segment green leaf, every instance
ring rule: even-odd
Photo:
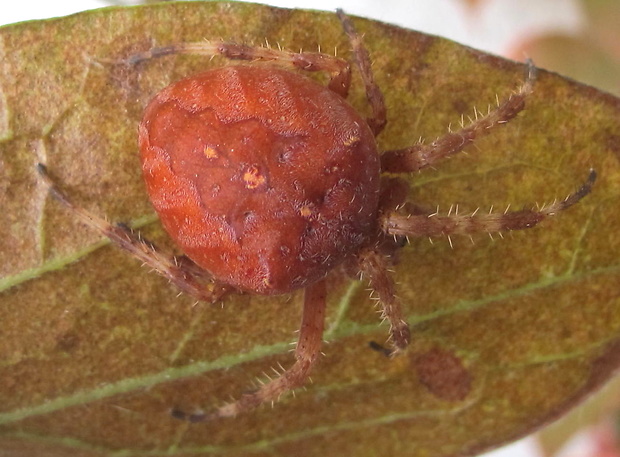
[[[340,56],[350,57],[350,46],[334,14],[215,2],[191,2],[99,10],[56,20],[17,24],[0,29],[0,275],[0,450],[10,454],[51,456],[150,455],[356,455],[465,456],[512,440],[556,417],[607,380],[620,362],[619,270],[620,99],[542,71],[524,113],[462,154],[411,178],[411,201],[446,212],[453,203],[462,211],[549,202],[578,188],[592,166],[600,173],[592,195],[539,228],[492,241],[486,237],[448,240],[415,240],[403,250],[395,275],[414,338],[409,353],[391,360],[368,348],[369,341],[384,341],[388,329],[380,325],[364,284],[350,280],[340,269],[331,276],[326,352],[313,373],[313,382],[293,396],[240,417],[196,425],[176,421],[167,414],[171,407],[210,409],[250,388],[252,381],[278,364],[291,365],[289,347],[300,318],[301,293],[278,297],[236,296],[220,305],[196,304],[126,254],[108,245],[50,197],[35,171],[35,164],[43,161],[79,204],[114,221],[131,222],[162,247],[173,249],[152,213],[141,179],[135,132],[144,104],[159,90],[176,79],[225,61],[191,56],[167,57],[143,64],[136,73],[121,73],[100,60],[118,58],[156,45],[221,38],[247,43],[278,43],[292,50],[338,49]],[[423,137],[431,141],[468,114],[510,94],[524,78],[523,66],[429,36],[362,19],[355,21],[372,56],[376,78],[386,95],[390,123],[379,139],[381,150],[405,147]],[[359,111],[368,112],[358,74],[349,100]]]

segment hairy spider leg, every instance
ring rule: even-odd
[[[296,362],[288,369],[284,371],[276,378],[264,384],[257,390],[251,393],[245,394],[238,400],[224,405],[210,413],[186,413],[180,410],[173,410],[171,414],[176,418],[193,422],[201,422],[226,417],[233,417],[239,414],[255,408],[263,403],[278,400],[281,395],[305,384],[312,368],[315,364],[320,354],[320,350],[324,328],[326,304],[326,284],[324,279],[307,287],[304,292],[304,301],[302,318],[299,336],[295,351]]]
[[[394,282],[388,268],[386,256],[373,249],[369,249],[361,252],[358,256],[362,277],[368,280],[373,292],[377,294],[377,298],[382,307],[381,318],[389,322],[390,326],[390,336],[388,340],[393,348],[390,355],[395,355],[402,351],[409,345],[411,337],[409,326],[405,320],[401,305],[396,295]]]
[[[455,132],[450,132],[439,138],[430,144],[418,144],[402,149],[386,151],[381,156],[382,171],[386,172],[401,173],[414,172],[433,165],[440,160],[460,152],[476,139],[489,133],[496,127],[508,122],[524,109],[526,97],[531,94],[536,76],[536,69],[530,61],[528,61],[526,78],[524,83],[512,94],[486,115],[482,115],[476,110],[475,119],[468,125]]]
[[[381,313],[381,319],[390,323],[390,336],[388,340],[393,348],[390,354],[395,355],[405,349],[409,344],[411,336],[408,324],[405,320],[401,305],[395,294],[395,285],[388,268],[388,254],[382,252],[382,240],[375,240],[373,248],[365,249],[357,256],[357,266],[361,277],[367,280],[377,299],[382,308]],[[360,71],[365,88],[366,96],[372,111],[372,117],[367,118],[367,122],[376,137],[383,130],[387,122],[385,101],[382,93],[375,81],[371,66],[371,58],[351,20],[342,10],[338,9],[337,14],[348,37],[352,47],[356,63]],[[406,182],[400,179],[382,179],[379,215],[390,209],[395,209],[405,201],[408,190]]]
[[[351,69],[348,61],[330,55],[318,52],[292,52],[279,49],[252,46],[223,41],[204,41],[198,42],[178,43],[161,47],[155,47],[141,53],[137,53],[121,60],[102,59],[100,61],[115,64],[123,64],[132,66],[148,60],[176,54],[203,55],[210,56],[220,55],[231,60],[260,61],[271,62],[292,69],[299,69],[312,72],[325,71],[331,76],[327,87],[344,98],[348,96],[351,80]],[[371,60],[369,54],[349,17],[342,10],[338,8],[337,15],[350,41],[365,87],[367,99],[374,115],[366,120],[376,137],[386,126],[386,109],[382,92],[376,83],[371,68]]]
[[[381,307],[381,319],[389,323],[390,327],[388,342],[392,348],[384,350],[390,356],[398,354],[410,344],[411,334],[409,327],[405,320],[400,301],[396,295],[396,287],[390,272],[390,267],[393,262],[392,257],[403,247],[405,239],[401,237],[386,236],[384,232],[379,230],[374,239],[370,241],[367,247],[357,254],[352,265],[351,274],[355,272],[362,280],[367,281],[372,292],[372,298],[377,300],[377,305]],[[409,184],[401,178],[382,177],[378,213],[380,218],[382,214],[397,211],[406,201],[409,191]]]
[[[440,216],[436,214],[417,215],[403,214],[397,211],[387,212],[380,217],[380,223],[384,232],[391,235],[413,237],[423,237],[443,235],[449,236],[455,234],[466,235],[484,232],[491,233],[532,228],[546,218],[564,210],[575,204],[591,192],[592,187],[596,179],[596,174],[595,170],[590,170],[589,176],[579,189],[572,193],[565,199],[537,210],[530,210],[526,209],[502,213],[495,213],[462,215],[454,214],[446,216]]]
[[[229,286],[214,282],[207,272],[198,268],[188,259],[184,256],[179,258],[160,252],[152,243],[142,238],[125,225],[114,225],[102,218],[73,203],[66,193],[54,182],[43,164],[37,164],[37,170],[45,184],[54,198],[71,211],[84,223],[108,238],[113,244],[130,253],[163,276],[167,278],[182,291],[199,300],[211,303],[217,302],[234,289]]]
[[[176,54],[215,56],[219,55],[231,60],[254,61],[261,61],[270,62],[291,69],[299,69],[310,72],[324,71],[328,73],[330,77],[327,87],[344,98],[348,96],[351,80],[351,71],[350,64],[346,61],[333,56],[317,52],[292,52],[283,50],[252,46],[223,41],[203,41],[199,42],[178,43],[160,47],[155,47],[141,53],[137,53],[121,60],[101,59],[101,62],[119,65],[127,65],[132,66],[148,60]]]
[[[366,120],[376,137],[384,128],[387,122],[387,112],[383,94],[379,87],[375,82],[371,67],[371,60],[367,49],[364,47],[361,36],[356,31],[351,20],[341,9],[337,9],[337,15],[341,22],[344,30],[348,37],[353,49],[356,63],[360,71],[366,92],[366,96],[374,115]]]

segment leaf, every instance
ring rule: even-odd
[[[408,354],[391,360],[368,348],[369,341],[384,341],[388,329],[379,325],[365,286],[337,271],[331,276],[326,354],[313,372],[313,384],[276,404],[233,419],[192,426],[168,417],[170,407],[209,409],[250,388],[252,381],[278,363],[288,366],[293,359],[288,349],[299,321],[301,293],[278,297],[237,296],[220,306],[196,304],[122,252],[110,246],[49,197],[35,172],[35,163],[44,161],[76,201],[95,213],[142,227],[143,234],[165,248],[172,248],[155,219],[142,184],[136,144],[136,127],[144,103],[169,82],[224,61],[190,56],[168,57],[149,62],[133,74],[121,74],[100,60],[118,58],[158,44],[221,38],[248,43],[278,42],[289,49],[338,49],[340,55],[349,56],[349,45],[334,14],[215,2],[194,2],[99,10],[55,20],[17,24],[0,29],[0,200],[1,204],[0,279],[0,449],[12,455],[282,455],[310,456],[327,455],[469,455],[522,436],[559,415],[607,380],[618,366],[620,354],[619,257],[620,101],[610,95],[542,71],[524,114],[439,167],[411,177],[411,201],[427,207],[458,205],[461,211],[547,202],[575,190],[594,166],[600,177],[591,196],[541,227],[491,242],[485,237],[437,242],[415,240],[403,250],[395,279],[415,338]],[[386,95],[390,122],[378,141],[381,149],[398,148],[443,134],[449,124],[511,93],[523,79],[524,67],[444,40],[361,19],[355,21],[373,58],[376,78]],[[357,73],[350,102],[362,112],[368,109]]]

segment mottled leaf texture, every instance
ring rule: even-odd
[[[78,203],[99,214],[140,227],[144,234],[162,247],[173,249],[153,214],[141,178],[135,137],[141,110],[153,94],[173,80],[225,61],[191,56],[166,57],[140,65],[135,71],[120,71],[105,62],[157,45],[222,38],[264,46],[266,40],[292,50],[324,50],[350,57],[350,46],[334,14],[218,2],[192,2],[99,10],[55,20],[17,24],[0,29],[0,412],[0,454],[14,456],[210,456],[453,456],[472,455],[521,436],[558,416],[610,378],[620,361],[619,237],[620,153],[620,99],[542,71],[523,114],[462,154],[411,178],[411,200],[421,207],[446,211],[455,203],[460,211],[517,209],[565,197],[585,180],[591,166],[600,174],[593,192],[581,202],[536,229],[510,234],[454,239],[415,240],[403,250],[395,275],[414,338],[409,352],[391,360],[368,346],[370,341],[384,342],[388,328],[381,326],[366,287],[338,270],[330,277],[327,332],[324,353],[307,388],[248,414],[204,424],[190,424],[170,418],[169,409],[206,410],[246,391],[275,366],[291,364],[290,345],[300,318],[301,293],[276,297],[236,296],[218,305],[198,304],[100,238],[49,197],[34,169],[42,161]],[[373,59],[376,78],[386,95],[390,122],[378,141],[381,149],[402,148],[422,138],[432,140],[471,115],[511,93],[524,78],[524,66],[468,49],[445,40],[370,21],[355,19]],[[369,112],[357,72],[350,102],[361,111]]]

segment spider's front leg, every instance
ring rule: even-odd
[[[56,200],[72,212],[84,223],[109,239],[116,246],[127,251],[163,276],[167,278],[182,291],[199,300],[211,303],[219,301],[226,295],[235,290],[231,287],[214,281],[206,271],[200,269],[185,257],[179,258],[162,253],[153,244],[139,236],[126,226],[122,224],[115,225],[75,204],[69,197],[53,180],[43,164],[37,164],[37,170],[42,180]]]
[[[418,215],[404,214],[398,211],[385,212],[381,217],[380,223],[383,231],[387,234],[396,236],[419,237],[429,237],[441,235],[469,235],[484,232],[491,233],[532,228],[546,218],[564,210],[575,204],[589,194],[596,179],[596,172],[592,169],[587,179],[578,190],[569,195],[566,199],[536,210],[524,210],[499,213],[478,214],[477,212],[467,215],[452,214],[445,216],[440,216],[436,214]]]
[[[223,406],[210,413],[188,413],[178,410],[172,410],[172,417],[193,422],[203,422],[225,417],[233,417],[241,413],[251,410],[264,403],[276,401],[283,394],[298,387],[304,385],[310,373],[320,354],[324,327],[326,306],[326,288],[325,279],[305,288],[303,312],[298,341],[295,351],[295,363],[288,369],[280,373],[278,377],[264,384],[257,390],[251,393],[245,394],[238,400]]]
[[[381,156],[382,171],[397,173],[414,172],[433,165],[442,159],[462,151],[476,139],[489,133],[497,126],[505,124],[516,117],[518,113],[524,109],[526,98],[531,94],[536,75],[536,69],[531,62],[528,62],[526,80],[517,90],[495,108],[484,115],[475,110],[475,119],[469,124],[454,132],[450,132],[427,145],[423,144],[417,144],[403,149],[386,151]]]

